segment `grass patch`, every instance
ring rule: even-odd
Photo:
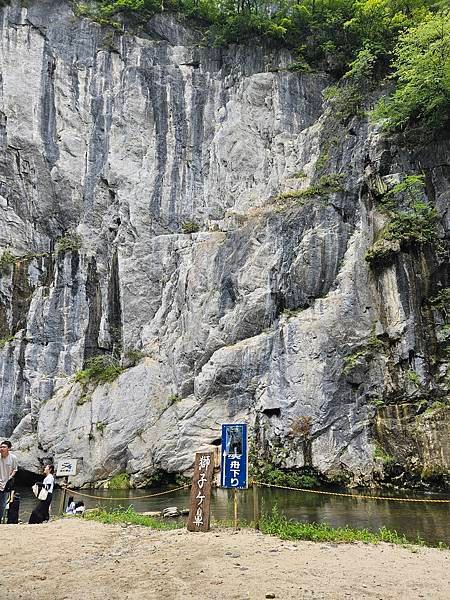
[[[269,484],[285,486],[297,488],[304,488],[309,489],[321,487],[321,483],[317,475],[311,470],[307,470],[304,472],[298,472],[291,470],[284,470],[277,468],[271,464],[258,461],[258,464],[253,464],[252,466],[255,478]]]
[[[5,250],[2,254],[0,258],[0,272],[9,272],[10,269],[12,265],[13,265],[18,261],[18,257],[12,254],[9,250]]]
[[[270,515],[264,514],[260,520],[259,525],[260,531],[265,534],[273,535],[285,540],[305,540],[319,542],[353,543],[358,541],[375,544],[383,542],[401,545],[409,545],[432,546],[421,539],[410,540],[394,531],[382,527],[376,532],[372,532],[366,529],[358,529],[349,527],[335,528],[325,524],[291,522],[285,517],[280,515],[275,507]],[[121,507],[109,510],[103,507],[99,507],[85,513],[82,518],[91,521],[95,521],[106,524],[119,524],[123,523],[142,526],[158,530],[168,530],[181,529],[185,527],[184,521],[172,521],[168,522],[154,517],[137,513],[131,505],[127,508]],[[233,527],[233,520],[213,520],[212,525],[226,528]],[[245,528],[250,527],[251,523],[239,520],[239,527]],[[442,549],[448,549],[447,545],[441,542],[434,545]]]
[[[312,185],[302,190],[293,190],[282,193],[275,199],[278,201],[282,201],[290,199],[307,199],[317,197],[327,197],[329,194],[343,191],[342,181],[344,176],[341,174],[334,173],[334,174],[325,175],[321,176],[317,184]]]
[[[283,310],[282,315],[289,319],[289,318],[297,316],[299,314],[304,311],[304,308],[300,307],[299,308],[291,309],[292,308],[287,308]]]
[[[170,522],[163,521],[151,516],[139,514],[130,505],[128,508],[121,507],[110,510],[100,507],[94,510],[88,512],[83,515],[84,520],[97,521],[106,524],[117,524],[124,523],[143,526],[159,530],[171,530],[185,527],[184,523],[170,521]]]
[[[424,541],[418,538],[414,541],[408,540],[405,536],[389,530],[384,527],[375,532],[364,529],[352,528],[348,526],[344,527],[334,528],[326,524],[294,522],[279,514],[276,506],[270,514],[264,514],[260,521],[260,529],[262,533],[273,535],[285,540],[304,540],[320,542],[328,542],[351,543],[360,541],[366,543],[375,543],[384,542],[401,545],[409,544],[426,545]]]
[[[106,426],[106,423],[102,422],[97,422],[95,425],[97,431],[102,435],[103,435],[104,430]],[[120,487],[119,489],[121,489]]]
[[[77,234],[73,233],[71,234],[67,234],[61,237],[57,240],[55,248],[57,254],[72,251],[77,251],[81,249],[82,245],[82,238]]]
[[[450,404],[450,403],[449,403],[445,401],[439,401],[439,400],[434,402],[424,411],[423,415],[428,415],[432,414],[437,411],[443,410],[449,408]]]
[[[15,336],[11,335],[0,339],[0,349],[2,349],[9,343],[13,340]]]
[[[380,265],[389,260],[395,255],[411,246],[419,246],[425,244],[434,244],[438,238],[437,231],[438,214],[435,208],[428,205],[423,202],[416,202],[407,210],[396,212],[394,211],[390,213],[391,219],[384,229],[380,232],[378,240],[369,248],[364,259],[372,266]]]
[[[130,488],[130,475],[126,473],[118,473],[109,480],[107,484],[107,489],[116,490],[122,490]]]
[[[190,234],[195,233],[199,231],[199,224],[194,221],[186,221],[182,223],[181,228],[183,233],[186,234]]]
[[[356,367],[359,362],[367,356],[368,352],[366,349],[364,349],[344,357],[344,366],[343,373],[347,374]]]
[[[108,355],[101,355],[92,358],[86,361],[84,369],[76,373],[75,377],[75,381],[84,385],[91,383],[96,384],[109,383],[115,380],[125,369],[112,357]]]
[[[168,405],[170,406],[182,400],[181,396],[178,394],[171,394],[168,398]]]
[[[410,369],[406,372],[405,376],[408,381],[412,384],[417,387],[420,387],[421,383],[419,374],[415,371],[411,369]]]
[[[386,466],[394,464],[396,462],[394,457],[388,454],[381,448],[377,446],[374,448],[374,452],[373,454],[374,458],[379,460]]]

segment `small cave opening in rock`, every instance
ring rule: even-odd
[[[39,480],[39,474],[19,467],[18,471],[14,478],[14,482],[15,486],[20,487],[24,487],[31,486]]]
[[[276,417],[280,417],[281,415],[281,409],[279,408],[269,408],[262,411],[263,414],[270,418],[276,416]]]

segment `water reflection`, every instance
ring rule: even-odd
[[[350,526],[375,530],[384,526],[412,538],[420,537],[430,542],[436,543],[442,541],[450,545],[450,513],[448,504],[394,502],[383,500],[372,500],[361,498],[353,498],[262,488],[259,492],[261,505],[267,513],[276,505],[281,513],[292,519],[307,522],[322,522],[334,526]],[[189,507],[189,489],[175,491],[165,495],[151,498],[138,498],[162,490],[153,489],[149,490],[80,490],[96,498],[82,498],[75,496],[76,500],[83,499],[87,508],[92,508],[99,505],[114,507],[131,505],[138,511],[159,511],[168,506]],[[213,518],[221,520],[231,520],[233,516],[232,491],[219,489],[213,492],[211,508]],[[247,521],[253,520],[253,491],[238,492],[238,517]],[[18,489],[21,495],[20,517],[22,521],[27,521],[36,501],[29,487]],[[56,490],[52,501],[53,515],[60,511],[62,496],[61,490]],[[129,500],[101,501],[106,497],[129,498]],[[428,498],[423,494],[410,492],[407,497]],[[450,498],[444,495],[433,495],[432,498]],[[384,492],[378,495],[388,495]]]

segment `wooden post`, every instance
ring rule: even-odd
[[[64,479],[64,490],[62,499],[62,503],[60,505],[60,514],[64,514],[66,505],[66,499],[68,480],[68,476],[65,476]]]
[[[238,508],[237,495],[237,491],[234,487],[233,492],[234,514],[234,528],[237,529],[238,519]]]
[[[194,472],[191,489],[190,500],[189,515],[187,525],[188,531],[199,532],[197,531],[205,532],[210,530],[210,506],[211,486],[214,469],[214,452],[205,452],[203,453],[196,453],[195,458]]]
[[[253,482],[253,505],[254,519],[254,523],[255,529],[259,530],[260,509],[259,498],[259,488],[257,484]]]

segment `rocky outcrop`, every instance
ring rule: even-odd
[[[448,193],[449,145],[445,142],[411,150],[385,138],[363,118],[342,125],[327,110],[321,94],[330,81],[325,75],[290,73],[288,52],[251,48],[212,49],[197,46],[195,33],[172,17],[157,17],[148,24],[146,36],[134,37],[73,16],[69,3],[31,0],[26,8],[14,3],[1,11],[1,94],[0,271],[0,435],[12,437],[22,465],[34,471],[45,457],[82,459],[82,468],[74,483],[82,485],[126,470],[133,485],[144,485],[157,472],[188,473],[196,449],[219,444],[221,422],[246,420],[255,428],[256,448],[270,458],[281,444],[291,449],[278,461],[283,468],[304,466],[303,446],[292,439],[294,419],[309,418],[312,466],[333,478],[344,474],[352,483],[370,483],[382,467],[375,454],[377,406],[403,400],[418,414],[426,408],[419,400],[448,397],[447,358],[436,334],[446,315],[427,301],[450,284],[446,241],[449,229]],[[377,208],[377,183],[419,172],[426,173],[428,199],[439,210],[438,246],[400,247],[391,263],[372,269],[363,257],[386,219]],[[115,379],[104,383],[77,376],[88,358],[101,354],[121,363]],[[448,443],[436,440],[436,452],[448,452]]]

